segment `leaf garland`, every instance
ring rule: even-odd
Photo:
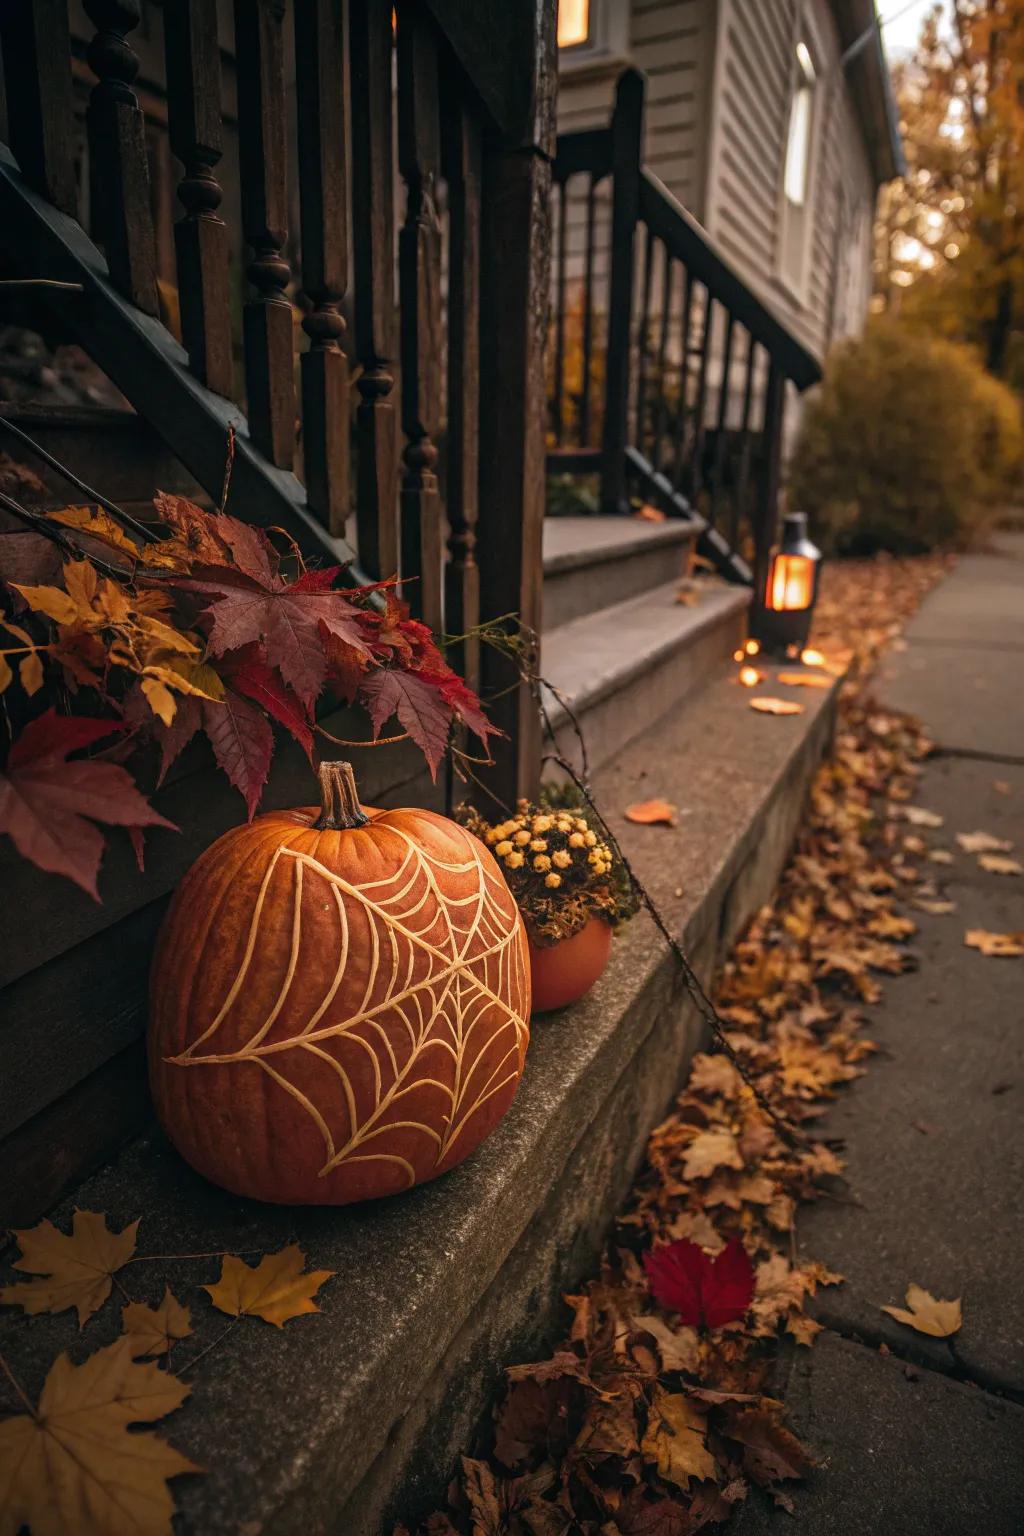
[[[96,720],[58,714],[52,709],[23,728],[0,775],[0,828],[37,867],[71,878],[98,901],[97,877],[106,839],[95,823],[130,827],[168,826],[118,763],[68,758],[121,731],[118,755],[153,742],[159,751],[159,782],[196,734],[206,735],[219,766],[243,797],[251,821],[271,771],[277,724],[312,758],[317,708],[330,699],[366,709],[374,741],[393,720],[423,753],[434,777],[458,720],[487,748],[491,727],[474,692],[446,664],[428,627],[413,619],[388,582],[357,589],[339,586],[343,568],[309,569],[294,546],[282,556],[266,532],[223,513],[210,513],[184,498],[160,493],[153,503],[165,531],[155,542],[139,544],[101,508],[72,507],[36,516],[84,542],[79,558],[64,559],[60,584],[11,582],[0,618],[0,694],[15,686],[31,701],[49,678]],[[118,562],[98,568],[89,552],[99,549]]]

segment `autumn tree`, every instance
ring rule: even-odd
[[[938,4],[925,20],[915,56],[894,70],[908,170],[905,178],[888,189],[881,205],[878,239],[878,290],[881,307],[897,309],[946,335],[978,345],[991,372],[1024,378],[1024,359],[1015,360],[1024,326],[1024,0],[954,0],[946,20]]]

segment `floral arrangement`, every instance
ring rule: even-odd
[[[531,943],[540,948],[549,947],[581,930],[595,916],[616,927],[635,914],[637,903],[628,872],[614,849],[592,826],[579,807],[562,803],[542,807],[521,799],[513,816],[496,824],[487,823],[473,808],[460,807],[460,819],[495,855],[521,911]]]
[[[453,723],[459,721],[485,743],[492,730],[473,691],[446,664],[428,628],[411,617],[389,583],[346,588],[343,567],[311,568],[291,539],[165,493],[155,497],[156,526],[140,523],[110,504],[31,512],[5,493],[1,505],[45,540],[31,541],[41,580],[0,583],[0,752],[0,829],[39,868],[69,877],[98,899],[96,881],[105,840],[95,823],[127,826],[141,861],[141,828],[169,823],[155,811],[121,763],[140,748],[155,748],[157,786],[193,736],[205,734],[218,764],[244,797],[250,821],[261,799],[274,752],[274,725],[283,728],[311,758],[316,734],[337,742],[317,721],[330,702],[361,705],[368,713],[373,742],[409,738],[423,751],[433,775],[447,748]],[[395,716],[401,734],[382,739],[381,730]],[[88,748],[94,755],[68,759]]]

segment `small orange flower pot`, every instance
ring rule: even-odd
[[[609,959],[612,935],[611,925],[596,916],[575,934],[550,946],[541,948],[529,943],[532,980],[532,1013],[546,1013],[566,1006],[578,1000],[593,986],[603,972]]]

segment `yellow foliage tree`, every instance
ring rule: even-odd
[[[880,304],[947,336],[977,344],[990,371],[1024,385],[1024,0],[952,0],[952,14],[944,21],[939,5],[926,19],[914,58],[894,71],[908,168],[907,176],[887,190],[881,208],[877,249]]]

